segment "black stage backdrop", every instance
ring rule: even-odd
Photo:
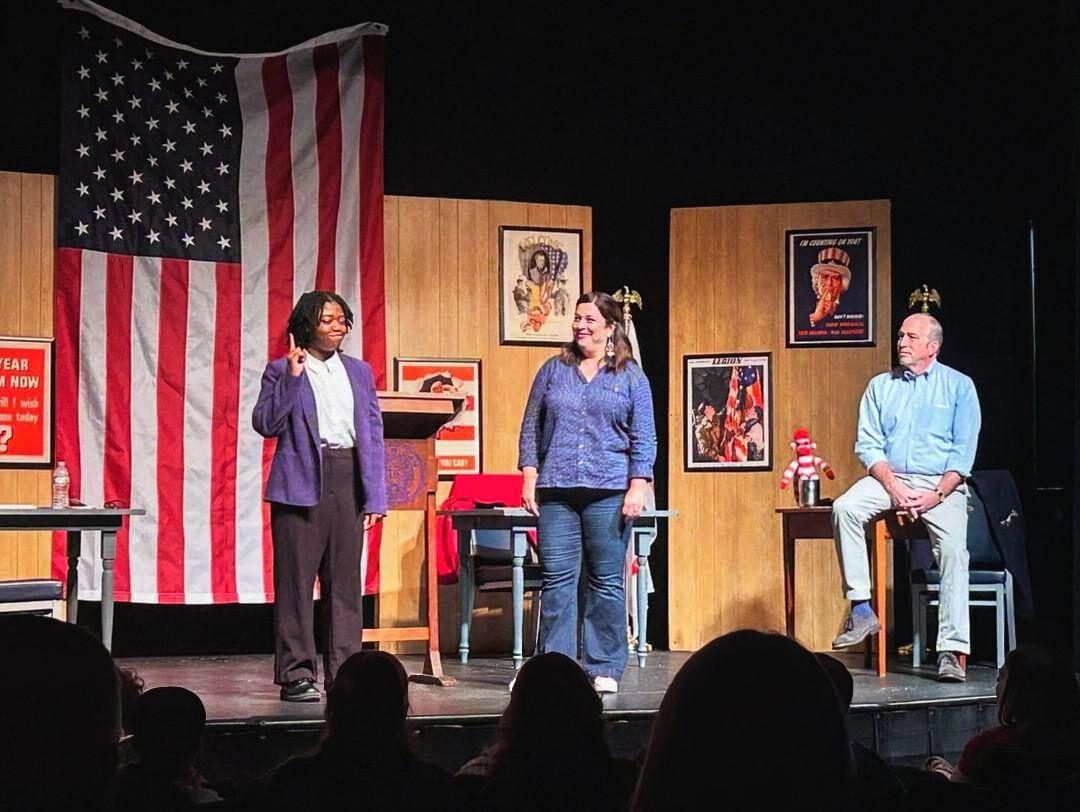
[[[980,390],[984,419],[977,468],[1011,468],[1023,491],[1040,621],[1021,630],[1067,650],[1073,641],[1073,551],[1077,355],[1077,20],[1073,3],[1042,0],[997,9],[982,3],[817,3],[801,10],[764,2],[747,9],[706,12],[688,3],[649,4],[610,12],[584,3],[252,2],[106,0],[105,5],[174,40],[209,50],[273,51],[331,29],[370,19],[389,23],[385,147],[386,193],[590,204],[594,211],[594,280],[601,290],[631,284],[647,303],[638,321],[646,367],[656,391],[659,437],[666,438],[668,212],[676,206],[888,198],[893,202],[893,323],[906,315],[908,292],[925,281],[944,296],[945,361],[971,374]],[[5,6],[2,170],[56,172],[58,159],[58,8],[46,1],[17,0]],[[269,650],[269,615],[265,607],[120,607],[116,629],[118,654]],[[650,619],[650,639],[663,648],[668,625],[663,586]],[[667,490],[664,443],[656,473],[661,502]],[[655,560],[657,581],[667,582],[663,544]],[[1031,233],[1038,292],[1032,306]]]

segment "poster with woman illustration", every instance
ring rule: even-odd
[[[750,355],[684,355],[684,471],[766,471],[772,469],[771,355],[766,352]]]
[[[547,229],[513,226],[499,226],[500,259],[500,345],[560,345],[570,339],[574,304],[582,292],[582,229]]]

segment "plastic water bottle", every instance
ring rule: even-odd
[[[69,497],[70,475],[65,461],[57,461],[52,476],[52,506],[54,509],[61,508],[69,508]]]

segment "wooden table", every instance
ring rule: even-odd
[[[524,566],[528,548],[528,532],[536,528],[537,518],[522,508],[496,508],[449,511],[439,511],[439,515],[450,516],[458,536],[459,558],[460,610],[464,619],[471,615],[475,595],[473,561],[477,548],[474,530],[509,530],[511,535],[512,573],[512,610],[514,625],[514,642],[513,655],[515,667],[519,667],[523,660]],[[639,572],[644,572],[656,533],[656,522],[660,519],[669,519],[677,515],[677,511],[665,510],[643,511],[634,522],[631,532],[631,542],[638,560]],[[636,627],[638,631],[637,657],[639,666],[644,667],[647,656],[646,628],[648,611],[647,579],[643,576],[637,579]],[[467,661],[469,649],[467,628],[463,622],[459,653],[462,662]]]
[[[144,516],[145,511],[140,509],[82,508],[0,508],[0,531],[66,531],[68,567],[67,578],[67,621],[74,624],[77,620],[78,582],[77,570],[83,531],[100,531],[100,556],[102,564],[101,607],[101,639],[107,649],[111,650],[114,604],[114,566],[116,551],[116,533],[122,527],[124,516]]]
[[[831,506],[804,507],[778,508],[774,511],[782,517],[785,615],[786,633],[789,637],[794,637],[795,629],[795,543],[797,539],[834,539],[831,517]],[[871,571],[873,578],[873,605],[880,623],[880,630],[877,635],[876,671],[879,678],[886,675],[887,585],[887,542],[895,537],[886,514],[872,522],[873,538],[869,548]],[[867,666],[872,663],[869,647],[867,653]]]

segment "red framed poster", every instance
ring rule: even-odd
[[[53,461],[53,428],[54,366],[53,339],[47,338],[0,337],[0,468],[51,468]]]
[[[435,440],[435,450],[440,478],[451,478],[458,474],[474,474],[482,472],[481,361],[475,358],[410,358],[396,357],[394,361],[395,388],[399,391],[408,392],[459,393],[466,395],[465,405],[457,415],[438,430]]]

